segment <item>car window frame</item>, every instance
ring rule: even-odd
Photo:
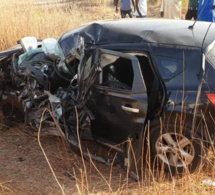
[[[134,77],[133,80],[133,82],[131,90],[121,89],[114,88],[106,86],[103,86],[100,84],[93,85],[97,88],[105,90],[109,90],[114,92],[129,93],[146,93],[147,91],[144,79],[142,74],[141,69],[139,62],[139,60],[134,56],[132,52],[131,53],[124,53],[122,52],[105,49],[100,49],[100,55],[105,54],[107,54],[116,56],[130,60],[132,65]],[[100,66],[101,67],[102,67],[101,63]]]
[[[168,56],[159,55],[155,55],[153,56],[155,64],[160,75],[163,81],[167,82],[170,81],[176,77],[180,74],[185,71],[186,67],[186,63],[185,60],[183,60],[181,59]],[[175,73],[172,73],[172,76],[164,77],[166,76],[161,73],[163,73],[161,69],[160,68],[159,69],[160,65],[158,61],[158,58],[164,58],[168,60],[168,59],[172,59],[172,61],[178,61],[182,62],[177,66],[180,67],[181,67],[181,69]]]

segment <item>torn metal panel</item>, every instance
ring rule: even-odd
[[[148,43],[173,45],[178,46],[182,46],[197,47],[201,48],[204,40],[205,35],[210,27],[210,23],[206,23],[196,22],[195,27],[191,30],[187,28],[194,23],[191,21],[169,20],[148,19],[146,20],[131,19],[133,20],[122,20],[114,21],[96,22],[82,26],[74,30],[69,31],[62,35],[59,39],[59,43],[63,51],[65,56],[67,56],[70,54],[70,50],[74,47],[75,43],[74,35],[78,35],[83,37],[86,45],[89,47],[95,46],[98,47],[102,47],[107,45],[111,45],[115,46],[117,44],[118,46],[123,45],[127,45],[123,50],[129,50],[128,44],[148,44]],[[208,45],[214,38],[214,35],[210,35],[207,39],[204,45]],[[212,24],[213,27],[215,24]]]

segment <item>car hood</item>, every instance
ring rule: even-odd
[[[16,45],[4,51],[1,51],[0,54],[0,58],[7,57],[7,56],[19,51],[22,51],[22,49],[21,45]]]

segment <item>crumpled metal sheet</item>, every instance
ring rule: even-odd
[[[210,25],[215,25],[208,22],[196,22],[193,29],[188,28],[193,25],[195,21],[179,20],[155,19],[119,19],[121,20],[110,21],[96,22],[85,25],[73,30],[67,32],[60,37],[58,41],[60,45],[63,50],[65,56],[68,56],[70,54],[70,50],[75,46],[75,40],[74,35],[79,35],[83,37],[86,45],[91,46],[103,47],[108,45],[111,50],[111,46],[122,45],[124,44],[124,50],[129,50],[129,44],[142,45],[150,43],[157,44],[165,44],[177,46],[183,46],[196,47],[201,48],[204,40],[205,35]],[[210,37],[206,39],[207,43],[206,42],[205,47],[213,41],[215,37],[215,32],[214,35],[210,34]]]

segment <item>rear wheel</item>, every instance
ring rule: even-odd
[[[203,158],[205,154],[205,150],[202,142],[200,139],[196,139],[196,134],[194,140],[192,137],[191,128],[184,126],[183,127],[178,124],[168,124],[163,126],[157,125],[153,126],[150,130],[150,148],[151,156],[153,164],[153,168],[159,169],[160,171],[163,166],[164,171],[172,174],[173,175],[178,173],[180,174],[188,172],[191,173],[195,171],[198,168],[202,161],[202,156]]]

